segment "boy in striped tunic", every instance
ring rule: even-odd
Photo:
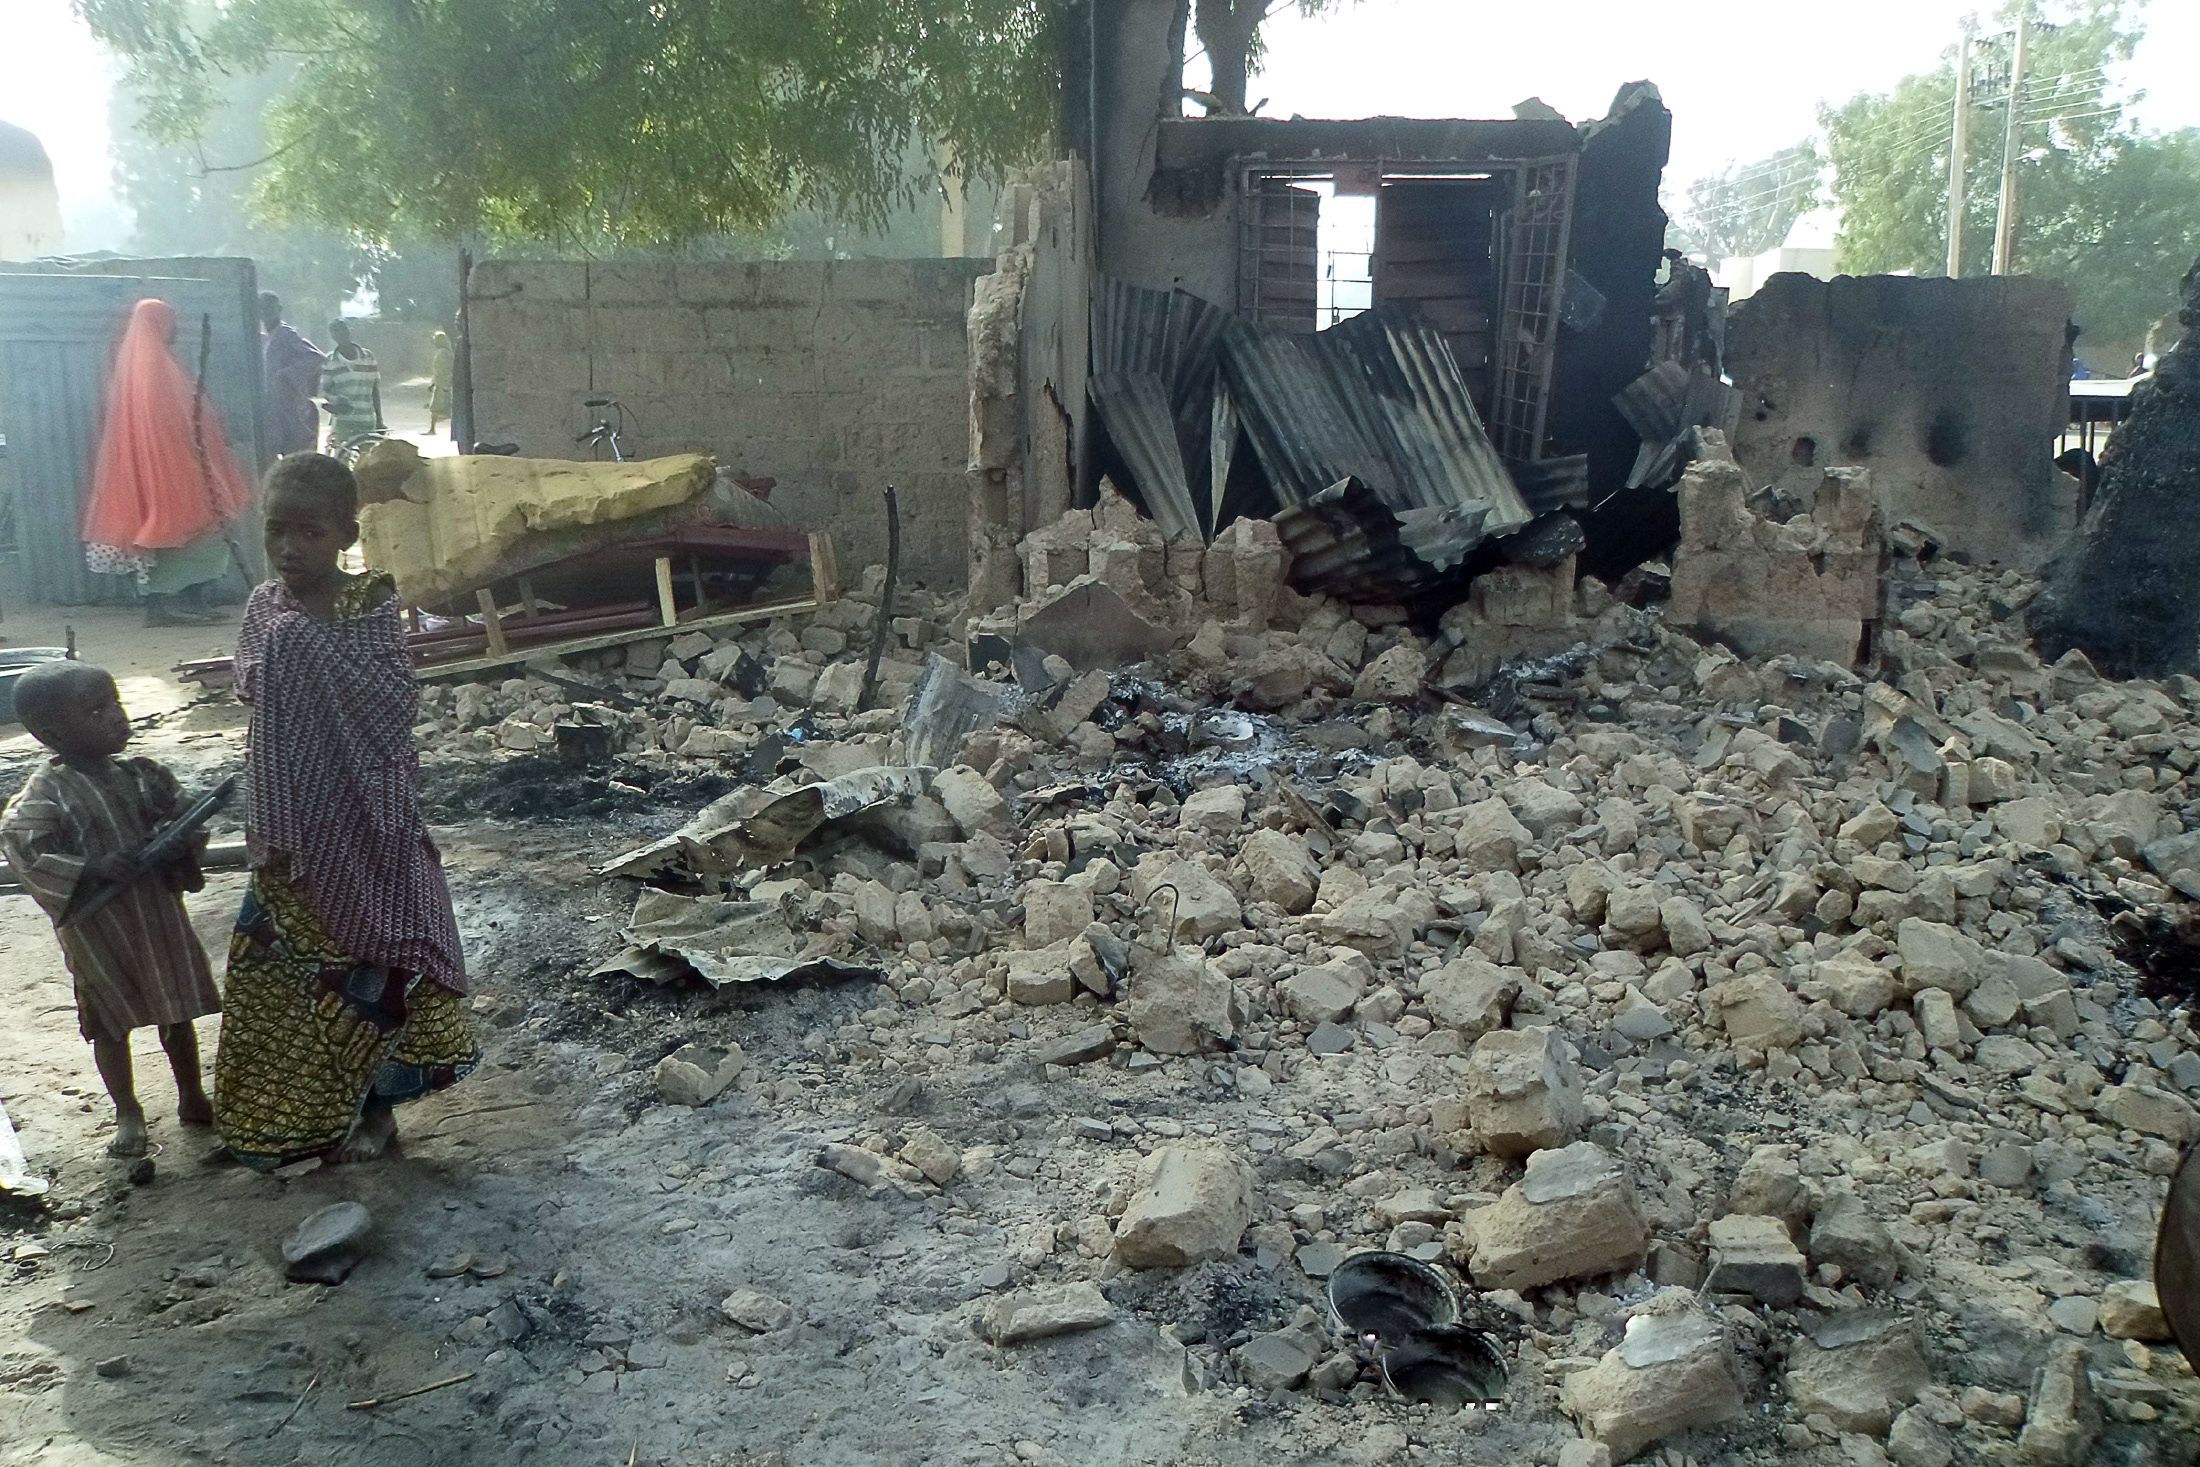
[[[190,925],[180,893],[203,888],[196,847],[169,869],[145,873],[102,909],[61,927],[59,920],[81,881],[114,882],[132,874],[131,857],[183,807],[180,784],[164,766],[148,758],[119,758],[131,733],[111,675],[78,661],[39,665],[20,679],[14,692],[17,718],[55,756],[37,768],[0,816],[0,849],[21,883],[57,923],[57,936],[73,979],[81,1029],[116,1110],[116,1135],[108,1150],[113,1156],[141,1156],[147,1149],[146,1117],[135,1095],[129,1036],[134,1028],[157,1027],[173,1071],[184,1125],[212,1124],[192,1021],[221,1007],[206,955]]]

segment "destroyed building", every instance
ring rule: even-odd
[[[1623,87],[1606,120],[1338,121],[1182,116],[1169,4],[1124,0],[1073,75],[1069,157],[1006,190],[998,261],[768,266],[484,263],[467,291],[480,430],[556,443],[591,393],[619,396],[646,424],[639,463],[365,459],[368,551],[415,605],[428,795],[479,963],[492,1071],[417,1142],[428,1165],[477,1175],[491,1204],[389,1206],[395,1268],[312,1301],[335,1363],[281,1354],[233,1412],[288,1448],[344,1411],[314,1384],[382,1330],[417,1348],[486,1461],[1283,1462],[2052,1467],[2182,1460],[2199,1418],[2189,1211],[2153,1264],[2161,1197],[2200,1134],[2190,901],[2200,897],[2200,685],[2029,643],[2027,612],[2091,600],[2126,536],[2194,483],[2190,345],[2146,392],[2058,594],[2036,604],[2039,557],[2075,516],[2051,457],[2063,327],[2052,282],[1775,280],[1728,317],[1706,280],[1660,269],[1666,110],[1652,87]],[[264,1259],[195,1264],[105,1242],[91,1205],[53,1215],[10,1261],[58,1348],[271,1334],[302,1308]],[[1319,210],[1346,187],[1376,201],[1369,311],[1319,318]],[[76,1311],[54,1260],[101,1249],[159,1309]],[[161,1183],[260,1219],[287,1205],[206,1167]],[[94,1397],[134,1442],[176,1430],[172,1401]],[[55,1188],[72,1206],[112,1180],[73,1161]],[[2131,599],[2159,597],[2176,549],[2167,539]],[[77,1100],[33,1098],[54,1130]]]

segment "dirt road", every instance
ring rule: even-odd
[[[868,983],[730,997],[614,987],[585,974],[613,942],[632,893],[590,877],[589,859],[679,823],[685,807],[585,820],[467,820],[441,827],[472,963],[488,1060],[465,1084],[402,1112],[403,1155],[381,1164],[272,1179],[207,1162],[211,1139],[175,1125],[172,1088],[151,1035],[139,1035],[140,1082],[159,1146],[154,1182],[134,1187],[103,1150],[111,1125],[46,921],[25,897],[0,897],[0,1096],[53,1190],[44,1211],[0,1203],[0,1462],[51,1467],[194,1464],[791,1463],[1218,1462],[1265,1458],[1379,1461],[1407,1450],[1407,1417],[1372,1422],[1322,1407],[1285,1425],[1223,1388],[1202,1391],[1182,1345],[1145,1320],[1002,1353],[973,1336],[973,1302],[1036,1252],[1026,1218],[1058,1216],[1060,1193],[1096,1187],[1095,1145],[1059,1134],[1063,1116],[1109,1112],[1110,1098],[1072,1083],[1046,1092],[997,1055],[950,1055],[921,1075],[829,1062],[826,1042],[891,995]],[[820,1146],[916,1116],[960,1144],[996,1143],[1013,1164],[927,1200],[870,1192],[815,1163]],[[375,1216],[373,1255],[337,1288],[286,1284],[276,1248],[298,1218],[339,1198],[362,1201]],[[654,1062],[688,1038],[741,1042],[760,1080],[703,1111],[661,1105],[650,1084]],[[1143,1287],[1165,1314],[1227,1333],[1247,1320],[1281,1322],[1299,1301],[1248,1289],[1228,1271],[1197,1270]],[[234,710],[207,708],[157,726],[138,745],[197,778],[236,757]],[[1167,1135],[1218,1102],[1192,1072],[1154,1080],[1134,1109]],[[789,1321],[764,1335],[727,1323],[718,1305],[738,1288],[786,1302]],[[228,873],[192,903],[205,940],[217,952],[243,883]],[[459,1384],[366,1411],[350,1403],[464,1375]],[[1442,1436],[1484,1429],[1463,1417]]]

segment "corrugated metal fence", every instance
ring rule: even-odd
[[[243,462],[255,469],[265,461],[260,446],[260,351],[252,264],[246,260],[61,262],[0,266],[0,497],[11,515],[22,593],[34,602],[68,604],[129,599],[133,590],[121,578],[93,575],[86,568],[79,528],[100,429],[105,382],[131,306],[148,295],[168,301],[178,312],[176,354],[188,371],[196,371],[201,319],[213,322],[213,346],[207,378],[207,402]],[[239,535],[254,574],[259,574],[257,534]]]

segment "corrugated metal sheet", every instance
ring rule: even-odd
[[[1487,536],[1482,509],[1452,505],[1395,511],[1363,484],[1349,479],[1329,487],[1305,503],[1278,511],[1273,522],[1291,557],[1291,579],[1303,591],[1324,593],[1352,601],[1394,601],[1428,589],[1446,580]]]
[[[12,508],[25,592],[33,601],[64,604],[127,599],[135,592],[121,578],[93,576],[85,566],[79,528],[100,426],[105,381],[130,308],[139,299],[154,295],[175,305],[179,318],[176,352],[188,372],[196,370],[200,319],[211,316],[215,341],[207,381],[207,405],[247,465],[258,465],[259,336],[253,319],[250,261],[226,261],[227,279],[174,278],[121,272],[130,262],[105,261],[79,268],[65,263],[12,267],[0,275],[0,430],[9,445],[0,456],[0,489]],[[256,553],[256,535],[242,536],[248,556]]]
[[[1341,479],[1357,479],[1394,510],[1441,507],[1480,508],[1489,534],[1503,534],[1533,518],[1481,424],[1443,334],[1414,312],[1382,307],[1308,338],[1237,324],[1225,342],[1225,374],[1280,504],[1304,504]]]
[[[1585,508],[1589,500],[1588,459],[1585,453],[1542,459],[1534,464],[1511,466],[1512,477],[1529,509],[1538,516],[1568,509]]]
[[[1672,483],[1690,459],[1695,428],[1715,427],[1730,433],[1740,412],[1741,394],[1705,367],[1688,370],[1673,360],[1659,360],[1613,398],[1614,405],[1643,441],[1624,488],[1631,489]]]
[[[1228,453],[1217,449],[1216,394],[1220,364],[1220,341],[1229,317],[1219,309],[1183,291],[1155,291],[1104,278],[1094,294],[1092,328],[1093,374],[1088,391],[1110,437],[1128,465],[1148,510],[1171,538],[1212,539],[1222,486],[1214,482],[1214,464]]]

